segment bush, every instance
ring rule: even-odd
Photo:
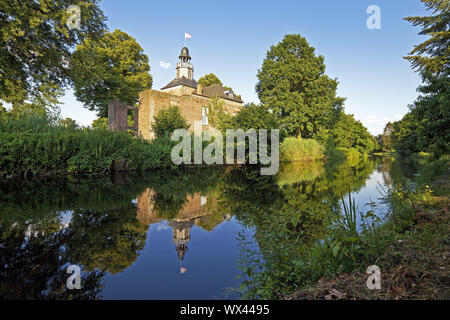
[[[29,117],[20,119],[0,121],[0,177],[6,177],[54,174],[77,174],[81,173],[92,174],[100,174],[110,172],[113,162],[117,160],[123,160],[129,169],[138,170],[143,170],[161,168],[167,168],[173,166],[170,155],[173,144],[169,139],[160,138],[150,143],[144,140],[133,138],[126,133],[117,133],[104,130],[96,130],[71,128],[66,128],[55,125],[43,118]]]
[[[169,108],[163,109],[156,114],[154,118],[154,121],[152,125],[152,129],[155,133],[157,137],[170,137],[174,130],[179,129],[188,129],[189,125],[186,120],[182,116],[178,106],[171,105]]]
[[[287,137],[283,142],[280,147],[280,157],[281,161],[291,162],[296,161],[314,161],[324,159],[325,155],[325,148],[317,141],[313,139],[304,139],[292,137]]]
[[[361,157],[365,156],[366,154],[360,152],[358,149],[354,148],[337,148],[338,150],[344,154],[347,160],[353,160],[358,159]]]

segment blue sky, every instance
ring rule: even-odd
[[[237,94],[241,94],[245,102],[259,102],[255,91],[256,75],[270,46],[282,40],[285,34],[298,33],[305,37],[318,53],[325,56],[326,74],[340,81],[338,95],[348,98],[345,105],[346,112],[354,114],[374,134],[380,133],[387,122],[400,119],[408,110],[407,106],[417,98],[416,88],[420,83],[419,75],[411,70],[409,63],[402,58],[417,44],[423,41],[423,37],[418,36],[419,29],[402,20],[405,16],[430,15],[419,0],[289,0],[265,1],[243,0],[213,1],[193,0],[189,1],[103,0],[101,6],[108,19],[107,24],[110,30],[120,29],[136,39],[149,57],[154,89],[160,89],[175,77],[175,65],[184,42],[184,32],[191,33],[192,39],[187,40],[195,70],[194,75],[196,79],[211,72],[217,75],[225,85],[231,86]],[[87,111],[73,96],[70,90],[63,99],[62,115],[73,118],[82,125],[89,125],[96,116],[95,112]],[[369,5],[378,5],[381,10],[381,30],[369,30],[366,26],[366,20],[370,15],[365,12]],[[170,68],[161,67],[161,62],[171,64]]]

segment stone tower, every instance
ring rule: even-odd
[[[189,51],[187,47],[183,47],[182,49],[179,57],[180,61],[177,63],[176,68],[176,79],[180,79],[183,77],[192,80],[194,71],[193,66],[190,62],[191,58],[189,54]]]

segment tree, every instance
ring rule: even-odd
[[[353,148],[357,149],[361,153],[366,153],[371,152],[375,148],[376,144],[375,138],[371,135],[361,122],[356,120],[353,115],[346,114],[343,112],[341,112],[339,120],[335,125],[332,130],[331,134],[333,138],[336,147],[344,148],[348,149]]]
[[[405,58],[411,62],[413,68],[420,71],[424,84],[417,89],[421,94],[410,108],[410,112],[400,121],[394,124],[392,139],[394,146],[399,152],[429,151],[438,156],[449,152],[450,134],[450,81],[449,77],[450,73],[449,63],[450,51],[450,2],[446,0],[421,0],[428,10],[432,10],[433,15],[424,17],[412,17],[404,18],[415,26],[422,26],[422,31],[418,34],[431,36],[428,40],[416,46],[410,55]]]
[[[80,27],[72,30],[67,27],[66,23],[70,16],[66,9],[76,1],[66,0],[45,1],[23,0],[0,0],[0,101],[12,104],[14,106],[21,106],[25,103],[47,108],[57,104],[59,98],[63,93],[63,88],[68,84],[69,74],[68,64],[72,51],[77,44],[89,35],[93,39],[100,35],[105,29],[105,18],[98,4],[99,0],[87,0],[76,3],[81,11]]]
[[[221,81],[215,74],[211,73],[199,78],[198,83],[199,83],[204,87],[206,87],[217,84],[223,85]]]
[[[224,100],[217,97],[213,97],[208,105],[208,121],[211,126],[220,130],[224,130],[232,127],[231,122],[232,124],[232,116],[229,114],[224,112]]]
[[[329,127],[333,113],[337,110],[342,110],[344,99],[336,96],[338,81],[325,75],[325,66],[323,56],[316,56],[314,48],[310,46],[305,38],[298,34],[291,34],[285,36],[281,42],[271,47],[267,54],[262,66],[257,75],[258,79],[256,90],[259,98],[262,103],[273,110],[280,120],[280,125],[286,130],[289,135],[300,135],[308,139],[324,128]]]
[[[384,152],[388,152],[392,150],[392,142],[391,135],[394,129],[392,122],[388,122],[385,127],[383,133],[376,137],[380,147],[380,150]]]
[[[108,129],[108,119],[106,118],[100,117],[102,118],[95,119],[92,123],[92,128],[95,129]]]
[[[417,130],[419,126],[419,122],[415,115],[409,112],[399,121],[393,123],[393,131],[391,137],[393,146],[396,151],[400,153],[407,153],[420,151],[417,148]]]
[[[67,117],[68,118],[62,119],[61,118],[58,122],[59,125],[65,128],[74,129],[78,128],[78,126],[75,120],[72,119]]]
[[[422,26],[422,31],[418,34],[430,36],[428,40],[416,46],[405,58],[411,62],[413,68],[418,70],[427,72],[433,74],[439,74],[445,69],[449,69],[450,57],[450,2],[447,0],[421,0],[429,11],[431,9],[434,15],[423,17],[408,17],[404,19],[416,26]]]
[[[26,114],[31,114],[41,115],[43,116],[50,113],[50,111],[55,111],[58,109],[55,107],[51,109],[53,110],[50,110],[43,105],[28,103],[22,103],[20,104],[14,104],[9,113],[12,117],[18,118]]]
[[[149,73],[150,69],[148,57],[144,53],[140,45],[133,38],[120,30],[116,30],[112,33],[106,33],[103,37],[98,40],[93,38],[87,38],[82,44],[78,45],[71,62],[72,75],[72,79],[74,86],[75,95],[79,101],[84,103],[89,110],[97,110],[99,117],[107,117],[107,108],[110,100],[117,99],[130,105],[136,105],[138,101],[138,92],[151,88],[152,82],[152,77]]]
[[[155,133],[157,137],[161,137],[170,136],[174,130],[179,129],[188,129],[189,125],[186,120],[182,116],[178,106],[173,105],[168,108],[162,109],[155,115],[153,124],[152,125],[152,129]]]
[[[235,129],[240,129],[244,130],[253,129],[257,130],[264,129],[268,130],[275,129],[279,129],[279,126],[277,118],[272,112],[270,112],[266,106],[260,105],[251,104],[246,107],[241,109],[241,110],[233,119],[233,125]]]
[[[448,71],[442,73],[438,76],[434,76],[428,73],[424,73],[422,77],[425,84],[419,87],[418,90],[421,94],[410,108],[413,116],[417,122],[417,131],[411,134],[417,135],[417,150],[432,152],[436,157],[450,152],[450,79]]]

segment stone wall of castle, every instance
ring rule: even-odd
[[[203,130],[207,130],[214,129],[207,125],[202,125],[202,107],[208,107],[211,99],[207,97],[193,93],[194,89],[181,86],[169,91],[146,90],[140,93],[139,98],[139,117],[138,134],[143,138],[151,141],[155,138],[155,134],[151,129],[154,117],[159,111],[172,105],[178,105],[183,116],[187,120],[190,125],[190,131]],[[224,99],[224,107],[225,111],[233,115],[239,112],[241,108],[241,104],[236,102]],[[189,90],[184,94],[186,88]]]

